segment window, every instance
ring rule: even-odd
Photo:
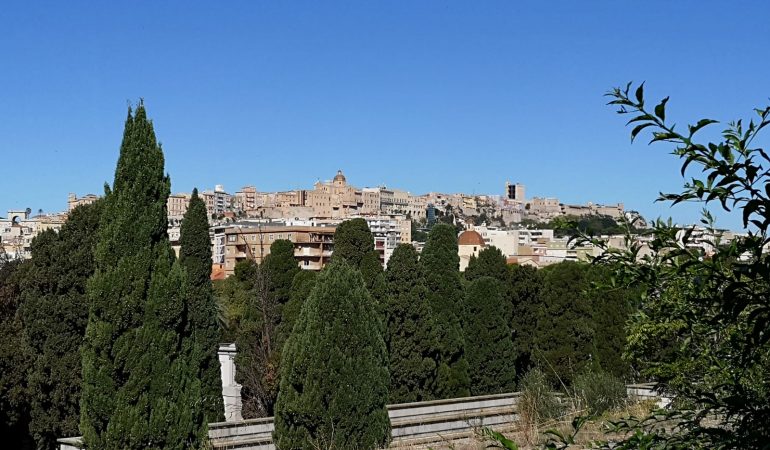
[[[269,234],[269,240],[272,241],[274,240],[274,234]]]
[[[227,241],[230,242],[236,242],[236,236],[234,235],[228,235],[227,237]]]

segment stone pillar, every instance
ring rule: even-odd
[[[221,370],[222,390],[224,402],[224,414],[226,422],[233,422],[242,420],[241,386],[235,382],[235,377],[236,367],[234,361],[236,353],[236,345],[233,343],[220,344],[218,353]]]

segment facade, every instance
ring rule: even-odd
[[[223,185],[216,185],[214,191],[205,191],[200,195],[206,204],[208,216],[213,217],[223,216],[227,212],[231,210],[232,204],[232,196],[224,191]]]
[[[167,212],[169,221],[181,221],[185,214],[189,205],[191,195],[186,193],[171,194],[167,200]]]
[[[6,218],[0,218],[0,247],[2,247],[0,254],[4,253],[5,257],[12,259],[27,259],[31,257],[31,243],[35,236],[44,231],[50,229],[58,231],[66,220],[66,214],[58,214],[40,215],[33,217],[30,216],[30,209],[25,210],[8,210]]]
[[[466,230],[459,235],[458,240],[458,254],[460,259],[459,266],[459,270],[463,273],[468,266],[471,256],[478,256],[478,254],[486,245],[482,237],[478,232],[471,230]]]
[[[511,184],[510,182],[506,182],[505,186],[506,196],[507,200],[513,200],[521,202],[525,202],[525,186],[519,183]]]
[[[100,197],[94,194],[87,194],[79,199],[75,193],[68,193],[68,206],[67,211],[70,212],[78,206],[86,204],[90,204],[96,201]]]
[[[304,226],[276,224],[238,224],[224,229],[224,269],[227,276],[233,275],[237,262],[248,259],[261,263],[270,252],[270,245],[277,240],[286,239],[294,243],[294,255],[300,268],[307,270],[321,270],[330,260],[333,249],[333,238],[336,227],[330,226]]]

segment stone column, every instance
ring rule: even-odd
[[[221,370],[222,390],[224,402],[224,414],[226,422],[233,422],[243,420],[242,415],[241,386],[235,380],[236,367],[234,361],[236,353],[236,345],[233,343],[220,344],[218,353]]]

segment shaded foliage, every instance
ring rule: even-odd
[[[502,293],[502,282],[486,275],[473,280],[466,288],[466,318],[463,328],[466,341],[466,355],[469,367],[471,396],[513,392],[515,385],[515,357],[510,328],[506,319],[508,313]]]
[[[56,438],[77,435],[80,414],[81,370],[80,348],[83,341],[88,315],[88,304],[86,292],[87,282],[94,270],[93,255],[103,202],[98,201],[90,205],[79,206],[69,213],[67,221],[58,233],[52,230],[43,231],[32,242],[32,255],[23,280],[24,302],[20,311],[26,341],[35,356],[33,366],[28,378],[31,419],[30,430],[39,448],[56,448]]]
[[[218,422],[224,420],[224,410],[220,369],[218,353],[220,331],[217,322],[217,307],[211,280],[212,256],[206,205],[198,195],[198,190],[194,189],[180,228],[180,250],[179,261],[186,271],[187,277],[187,312],[191,339],[187,351],[191,353],[191,364],[198,369],[197,376],[201,384],[201,400],[203,407],[199,412],[203,415],[193,420],[203,423]]]
[[[386,405],[389,381],[387,352],[371,297],[359,272],[343,260],[336,260],[320,274],[310,296],[307,300],[284,351],[285,364],[281,367],[281,382],[275,417],[275,442],[280,449],[309,448],[321,445],[337,448],[376,448],[387,444],[390,436],[390,427]]]
[[[428,299],[437,329],[436,341],[439,345],[437,364],[437,377],[433,393],[434,398],[450,398],[467,396],[469,392],[469,382],[468,366],[464,350],[465,343],[462,331],[461,318],[465,316],[463,290],[459,272],[459,261],[456,230],[450,225],[438,222],[431,230],[428,240],[422,252],[420,263],[425,279],[428,292]]]
[[[386,333],[385,338],[390,364],[390,403],[402,403],[428,400],[433,399],[433,387],[436,375],[437,344],[435,340],[435,325],[428,302],[426,289],[416,250],[410,244],[400,244],[395,250],[389,261],[386,273],[388,291],[385,315],[386,319]]]

